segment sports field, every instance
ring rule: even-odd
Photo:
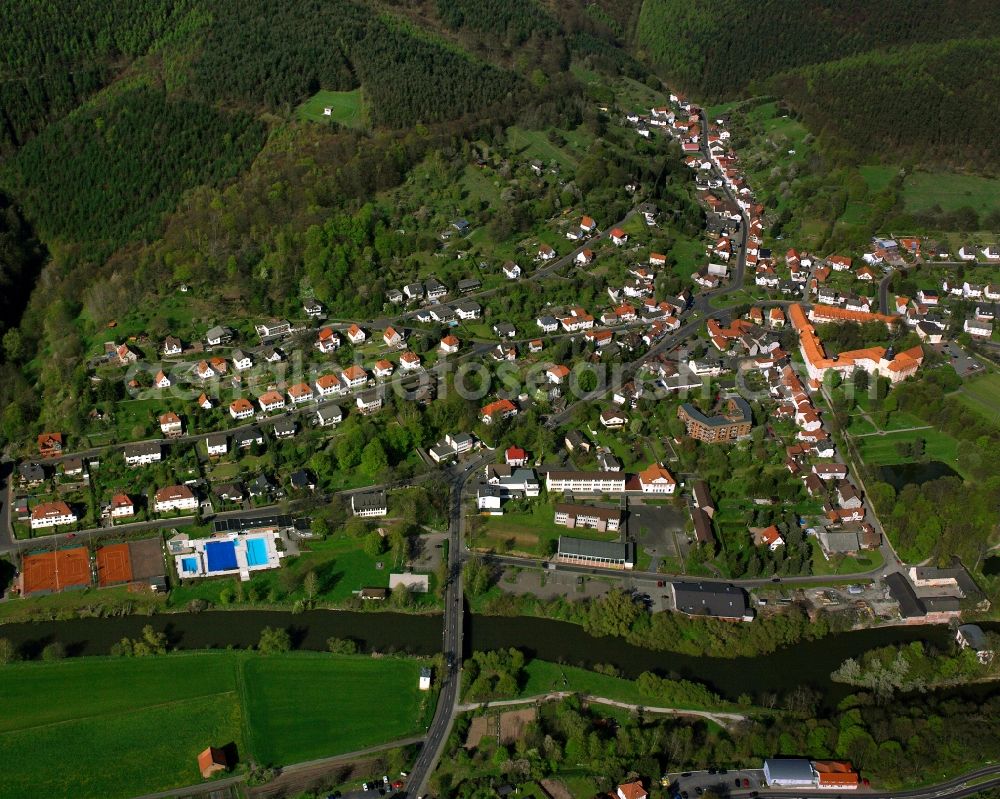
[[[297,114],[302,119],[321,122],[331,120],[348,127],[361,128],[365,126],[365,122],[363,98],[361,88],[351,91],[333,91],[321,90],[297,108]],[[328,106],[331,110],[329,117],[323,113]]]
[[[0,690],[0,760],[5,764],[0,786],[0,799],[66,796],[113,799],[201,782],[195,759],[205,746],[235,744],[244,763],[252,757],[263,763],[288,763],[340,753],[422,732],[433,708],[422,707],[425,696],[417,689],[419,661],[299,653],[265,656],[243,652],[205,652],[133,659],[93,658],[69,659],[54,663],[25,663],[4,667]]]
[[[103,587],[130,582],[132,578],[132,573],[128,543],[110,545],[102,547],[98,550],[96,555],[99,587]]]
[[[75,586],[89,586],[91,582],[90,561],[89,551],[83,546],[74,548],[27,555],[23,558],[22,567],[23,594],[28,595],[37,592],[52,592]]]

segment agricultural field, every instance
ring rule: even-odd
[[[421,729],[432,710],[417,688],[419,661],[296,653],[266,656],[244,653],[218,652],[129,659],[91,658],[48,663],[25,663],[6,667],[0,697],[5,709],[0,725],[0,754],[7,765],[0,789],[2,799],[61,796],[123,798],[200,782],[196,755],[207,746],[235,744],[244,763],[252,757],[263,763],[288,763],[339,753],[403,737]],[[360,687],[378,682],[395,701],[374,713],[370,695]],[[101,753],[116,752],[113,769]]]
[[[361,88],[350,91],[333,91],[321,90],[298,107],[297,114],[300,119],[322,122],[331,120],[346,127],[357,128],[363,128],[366,124],[364,100]],[[332,110],[330,115],[325,115],[323,110],[328,107]]]
[[[1000,180],[978,176],[943,172],[921,172],[917,171],[907,176],[903,184],[903,198],[906,209],[910,211],[922,211],[937,205],[944,211],[953,211],[963,207],[971,207],[980,214],[985,214],[1000,207]]]

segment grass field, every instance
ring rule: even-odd
[[[902,458],[896,448],[898,443],[923,439],[925,443],[925,459],[930,460],[938,460],[956,466],[959,441],[934,428],[902,432],[891,432],[884,435],[874,435],[859,437],[854,439],[863,460],[871,466],[891,465],[908,462],[913,459]]]
[[[994,424],[1000,422],[1000,373],[991,373],[966,382],[955,395],[963,404],[981,413]]]
[[[953,211],[965,206],[971,207],[981,214],[1000,207],[1000,180],[971,175],[940,172],[935,173],[923,172],[914,172],[905,179],[903,186],[903,198],[906,209],[912,211],[921,211],[938,204],[945,211]]]
[[[275,657],[239,652],[213,652],[138,659],[83,658],[51,663],[26,663],[5,667],[0,692],[0,755],[5,765],[0,787],[1,799],[65,796],[113,799],[200,782],[196,755],[208,745],[236,744],[243,762],[253,757],[264,763],[288,763],[343,752],[408,735],[423,729],[426,709],[417,687],[418,661],[294,653]],[[378,685],[380,701],[373,700],[372,686]]]
[[[418,733],[430,719],[432,708],[421,703],[426,696],[417,690],[420,664],[414,660],[302,655],[295,657],[256,657],[245,660],[243,671],[246,687],[247,726],[251,749],[262,762],[281,764],[322,757],[335,752],[352,751]]]
[[[883,564],[884,560],[879,550],[868,551],[855,557],[846,556],[828,561],[823,555],[819,543],[814,539],[810,539],[812,549],[812,573],[817,576],[836,575],[846,575],[868,571],[878,568]]]
[[[586,528],[568,529],[553,522],[554,506],[550,503],[533,503],[531,510],[525,512],[507,513],[501,516],[486,517],[482,530],[469,542],[471,546],[503,552],[524,553],[531,555],[548,556],[554,552],[560,535],[604,541],[616,540],[620,534],[613,532],[602,533]]]
[[[361,88],[350,91],[333,91],[321,90],[298,107],[297,112],[300,119],[322,122],[328,120],[332,120],[347,127],[358,128],[363,128],[365,124],[364,102]],[[325,116],[323,110],[327,107],[331,108],[331,115]]]

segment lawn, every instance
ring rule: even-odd
[[[249,745],[262,763],[285,764],[363,748],[420,733],[430,719],[433,709],[429,694],[418,691],[419,662],[414,660],[302,654],[292,657],[253,657],[245,660],[243,671]]]
[[[433,709],[417,687],[419,661],[301,653],[267,656],[238,652],[209,652],[137,659],[81,658],[52,663],[26,663],[5,667],[0,696],[5,711],[0,719],[0,756],[5,764],[0,797],[125,797],[200,782],[196,756],[205,746],[235,743],[244,762],[250,759],[285,764],[344,752],[407,736],[422,730]],[[377,684],[381,703],[370,698]],[[108,752],[114,752],[113,768],[106,759]]]
[[[849,556],[835,557],[828,561],[823,555],[819,543],[814,539],[810,539],[812,549],[812,574],[819,576],[836,575],[847,575],[869,571],[880,567],[884,562],[881,552],[877,550],[867,551],[853,557]]]
[[[586,528],[568,529],[554,523],[554,506],[550,503],[534,502],[528,511],[506,513],[501,516],[486,517],[482,529],[470,543],[471,546],[503,552],[520,553],[546,557],[556,551],[558,538],[562,535],[595,540],[609,541],[619,539],[619,533],[614,532],[602,533]]]
[[[557,162],[563,168],[575,168],[578,162],[576,158],[564,149],[556,146],[549,140],[546,132],[542,131],[529,130],[517,127],[510,127],[508,131],[508,145],[526,160],[538,159],[546,165],[553,161]]]
[[[955,395],[963,404],[981,413],[994,424],[1000,421],[1000,373],[992,373],[968,380]]]
[[[868,188],[872,192],[879,192],[888,186],[893,177],[897,172],[896,168],[888,166],[873,165],[859,167],[859,171],[865,182]]]
[[[364,102],[361,88],[350,91],[333,91],[321,90],[298,107],[297,112],[300,119],[321,122],[327,120],[332,120],[347,127],[358,128],[363,128],[365,124]],[[331,108],[331,113],[328,117],[323,112],[326,107]]]
[[[902,193],[906,209],[910,211],[918,211],[927,209],[937,205],[944,211],[953,211],[965,206],[971,207],[979,213],[983,214],[1000,207],[1000,180],[971,175],[943,172],[914,172],[905,179]]]
[[[896,445],[902,442],[924,439],[925,445],[925,459],[942,461],[952,466],[956,466],[959,442],[950,436],[933,428],[902,432],[891,432],[884,435],[872,435],[854,438],[855,443],[863,460],[871,466],[891,465],[913,461],[900,456]]]

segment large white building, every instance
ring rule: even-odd
[[[595,494],[618,493],[624,492],[626,479],[624,474],[619,472],[561,471],[549,471],[546,476],[546,487],[548,492],[571,492],[583,494]]]

